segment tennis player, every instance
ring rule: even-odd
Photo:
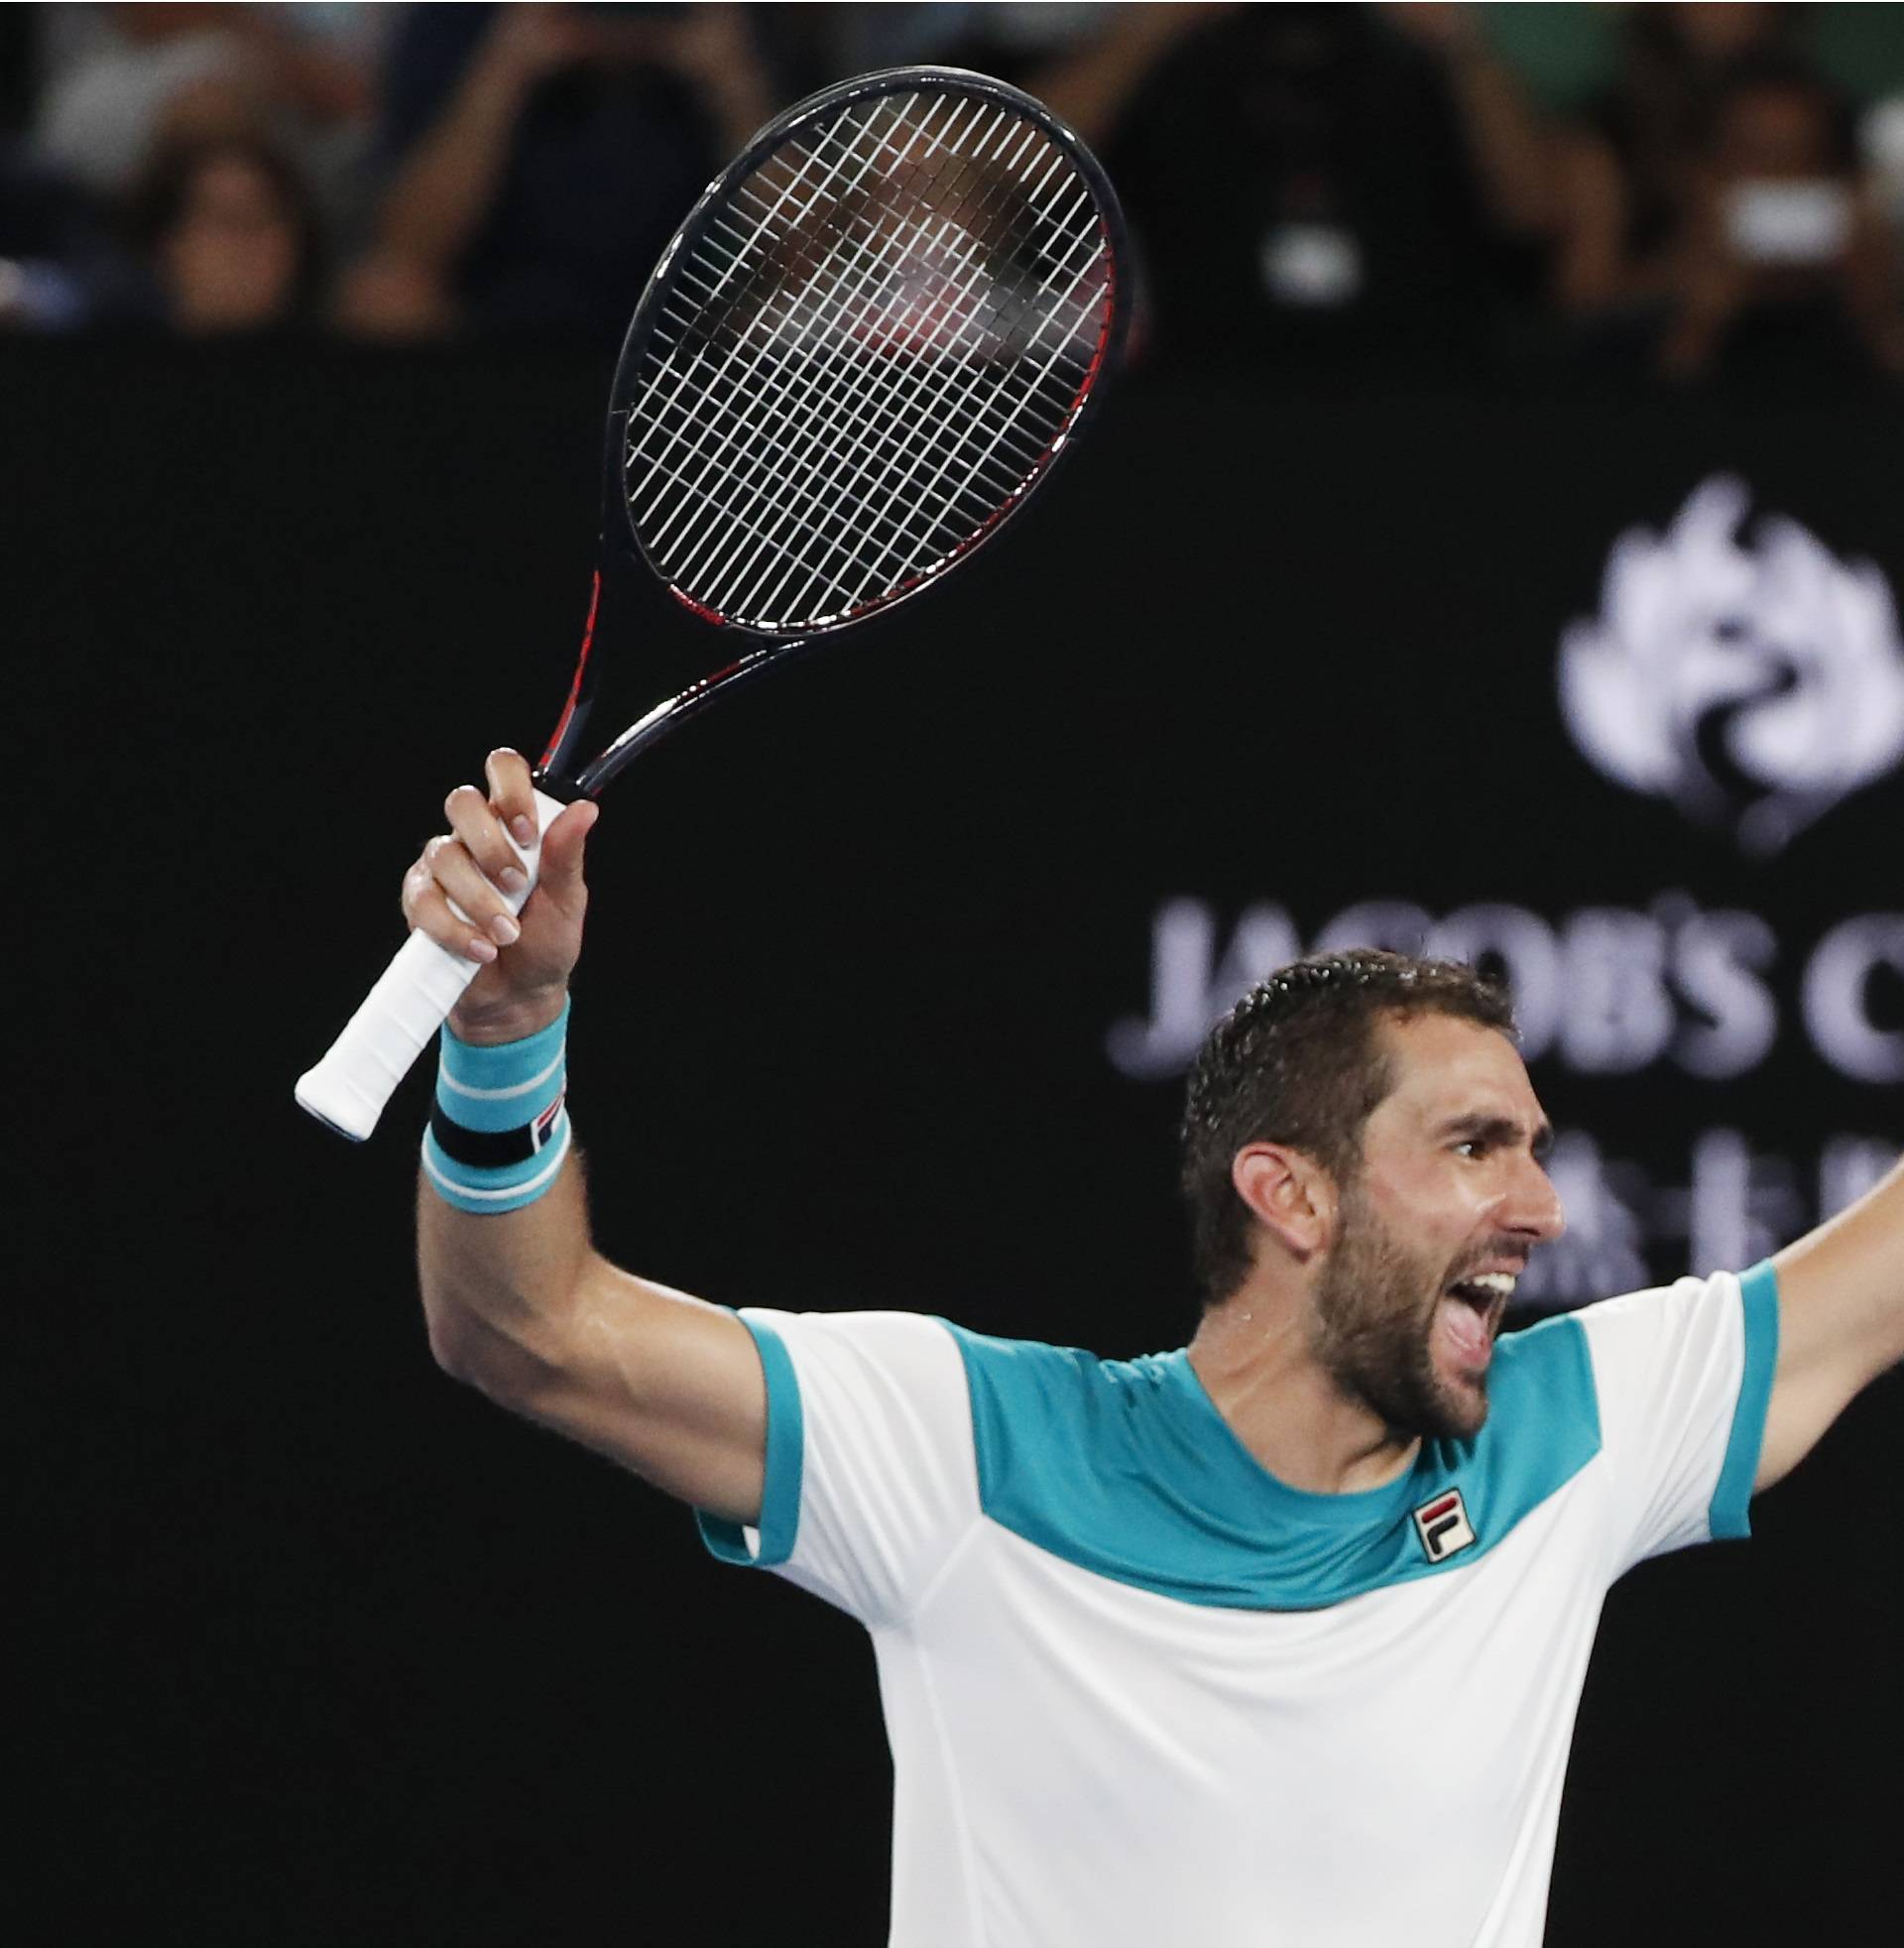
[[[436,1359],[503,1404],[605,1453],[691,1506],[716,1556],[774,1571],[846,1611],[872,1633],[895,1768],[892,1941],[899,1948],[1253,1948],[1267,1940],[1320,1948],[1527,1948],[1540,1940],[1570,1733],[1605,1590],[1643,1557],[1746,1531],[1748,1499],[1789,1472],[1863,1386],[1904,1355],[1904,1171],[1765,1265],[1625,1296],[1496,1338],[1516,1277],[1563,1219],[1540,1159],[1549,1137],[1500,994],[1460,966],[1366,952],[1303,960],[1263,981],[1213,1031],[1191,1076],[1183,1163],[1208,1305],[1188,1348],[1128,1362],[973,1333],[924,1315],[732,1312],[629,1275],[594,1253],[563,1101],[567,979],[581,943],[588,803],[555,821],[520,931],[497,895],[512,865],[502,825],[532,816],[526,765],[500,752],[406,879],[407,914],[443,944],[487,962],[446,1031],[419,1202],[421,1291]]]

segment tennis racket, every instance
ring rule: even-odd
[[[595,795],[642,753],[713,704],[827,638],[907,599],[968,555],[1024,503],[1072,439],[1115,356],[1125,321],[1122,220],[1111,184],[1082,143],[1035,100],[991,78],[957,69],[917,67],[880,71],[824,89],[773,120],[702,195],[664,251],[630,323],[611,394],[605,442],[603,539],[579,663],[536,774],[539,830],[575,797]],[[479,968],[416,931],[321,1060],[298,1081],[297,1101],[340,1133],[361,1141]],[[639,559],[675,601],[712,628],[754,639],[752,647],[648,711],[587,759],[581,739],[602,679],[599,619],[604,594],[642,577]],[[530,886],[508,903],[519,912],[534,887],[539,844],[522,855]]]

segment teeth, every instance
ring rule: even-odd
[[[1511,1295],[1516,1285],[1516,1275],[1501,1273],[1475,1275],[1462,1282],[1470,1287],[1494,1297],[1505,1297]]]

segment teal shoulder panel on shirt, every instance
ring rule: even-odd
[[[988,1518],[1055,1556],[1104,1577],[1185,1602],[1228,1609],[1312,1610],[1423,1576],[1456,1573],[1485,1554],[1579,1472],[1600,1449],[1601,1437],[1590,1353],[1579,1322],[1563,1316],[1499,1340],[1493,1356],[1488,1422],[1474,1441],[1424,1441],[1414,1468],[1383,1489],[1326,1496],[1294,1489],[1266,1472],[1243,1446],[1204,1390],[1184,1351],[1113,1363],[1079,1350],[981,1336],[945,1321],[961,1348],[970,1393],[981,1503]],[[1439,1561],[1431,1560],[1414,1516],[1457,1488],[1475,1538]]]
[[[696,1522],[707,1549],[720,1560],[742,1566],[769,1568],[781,1566],[791,1557],[797,1533],[802,1491],[804,1452],[804,1412],[795,1370],[780,1335],[765,1321],[736,1314],[753,1337],[763,1369],[768,1406],[762,1509],[757,1530],[759,1550],[750,1549],[743,1525],[697,1509]]]

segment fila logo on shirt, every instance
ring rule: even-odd
[[[1429,1561],[1437,1564],[1477,1540],[1459,1488],[1449,1490],[1413,1511],[1412,1518],[1419,1540]]]

